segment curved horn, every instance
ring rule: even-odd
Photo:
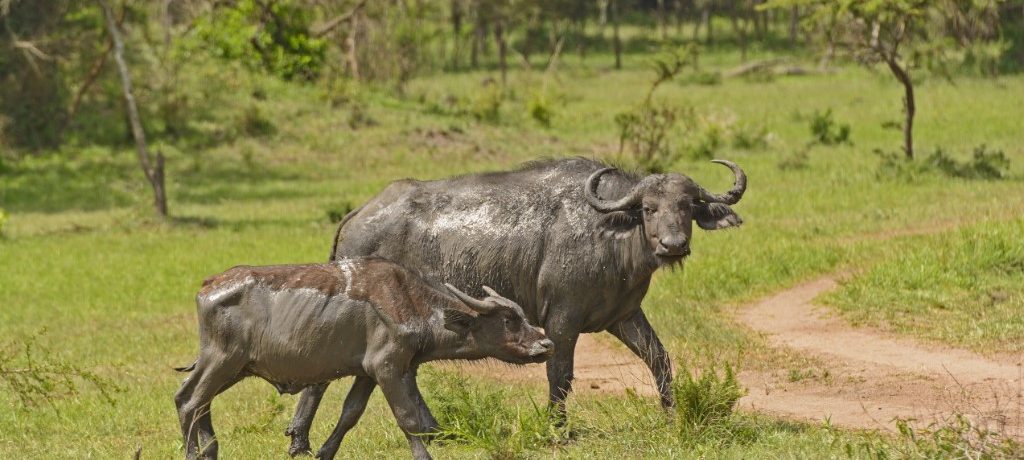
[[[486,314],[491,312],[496,307],[490,303],[479,300],[472,297],[448,283],[445,283],[445,286],[461,301],[473,310],[481,314]]]
[[[512,309],[520,315],[525,317],[525,313],[522,309],[520,305],[514,301],[503,296],[498,293],[493,289],[485,285],[481,288],[492,298],[497,299],[498,302]]]
[[[635,206],[639,201],[642,189],[639,184],[635,185],[624,197],[616,201],[604,200],[597,196],[597,188],[601,176],[608,172],[616,170],[616,168],[603,168],[592,174],[585,182],[585,197],[589,204],[595,209],[601,212],[610,212],[624,210]]]
[[[715,194],[710,192],[699,186],[700,199],[709,203],[721,203],[729,205],[737,203],[742,197],[746,189],[747,179],[745,174],[741,168],[733,162],[725,160],[712,160],[712,162],[724,165],[731,169],[735,176],[733,188],[723,194]]]

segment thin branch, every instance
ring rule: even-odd
[[[339,26],[340,25],[349,21],[364,7],[368,0],[359,0],[361,1],[357,4],[348,12],[338,16],[332,19],[312,32],[312,37],[316,38],[320,38]]]

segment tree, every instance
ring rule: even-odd
[[[828,50],[841,49],[860,62],[869,66],[883,62],[903,88],[903,149],[907,159],[914,159],[913,125],[916,109],[912,71],[926,66],[943,72],[955,58],[949,49],[963,44],[946,39],[945,18],[949,17],[956,2],[941,2],[929,0],[773,0],[765,5],[772,8],[807,11],[804,22],[821,37]]]
[[[131,78],[124,55],[124,43],[116,19],[109,6],[102,0],[97,1],[102,10],[108,32],[113,46],[114,56],[121,81],[128,119],[130,124],[132,135],[135,141],[140,165],[154,192],[154,204],[157,214],[163,217],[167,217],[167,202],[164,175],[164,156],[157,150],[154,161],[149,151],[132,88]]]

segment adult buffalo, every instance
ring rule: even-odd
[[[547,363],[550,402],[564,415],[564,400],[571,390],[575,344],[580,333],[607,331],[625,343],[653,372],[663,407],[673,406],[670,359],[640,307],[657,268],[679,264],[689,255],[693,221],[707,231],[740,225],[742,219],[728,206],[740,200],[746,188],[746,174],[732,162],[715,160],[731,169],[736,178],[732,189],[723,194],[711,193],[685,175],[672,173],[641,176],[620,171],[597,161],[579,158],[532,162],[515,171],[476,174],[435,181],[400,180],[391,184],[365,205],[347,215],[338,228],[331,259],[360,256],[381,256],[418,270],[433,279],[448,281],[460,288],[476,290],[479,285],[491,285],[521,305],[530,323],[543,327],[554,344],[554,355]],[[308,430],[326,385],[305,389],[288,433],[292,438],[292,454],[308,450]]]

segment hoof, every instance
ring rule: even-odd
[[[293,438],[291,445],[289,449],[289,457],[295,457],[299,455],[312,455],[312,451],[308,439]]]
[[[319,460],[330,460],[334,458],[336,454],[336,450],[331,452],[323,447],[315,454],[315,458]]]

